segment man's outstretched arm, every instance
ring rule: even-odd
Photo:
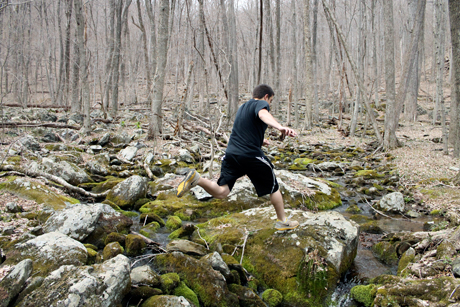
[[[261,120],[269,126],[274,128],[278,130],[284,135],[290,136],[293,137],[297,135],[297,133],[292,129],[288,127],[283,126],[277,122],[277,120],[271,115],[267,109],[263,109],[259,111],[258,115]]]

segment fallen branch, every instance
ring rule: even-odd
[[[154,179],[154,176],[151,170],[149,165],[154,157],[153,153],[151,151],[146,154],[143,165],[145,170],[147,174],[150,179]]]
[[[0,171],[12,171],[24,174],[25,176],[34,177],[43,177],[47,179],[55,182],[63,186],[69,190],[78,193],[87,197],[98,198],[105,198],[110,190],[102,193],[92,193],[85,190],[79,187],[73,186],[63,179],[57,176],[52,175],[47,173],[38,171],[24,170],[18,167],[10,165],[4,165],[0,167]]]
[[[34,123],[14,122],[7,122],[5,123],[0,123],[1,128],[2,127],[8,128],[25,127],[40,127],[61,128],[67,128],[77,130],[81,129],[79,128],[81,127],[70,125],[65,124],[47,123]]]

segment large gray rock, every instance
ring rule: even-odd
[[[14,147],[19,147],[20,150],[22,146],[23,147],[29,150],[34,151],[40,151],[41,148],[40,147],[39,143],[34,137],[30,135],[27,135],[18,140],[18,145]]]
[[[160,254],[151,261],[159,270],[161,274],[174,272],[180,274],[181,278],[187,280],[187,286],[195,292],[203,306],[239,306],[238,300],[237,296],[229,291],[226,281],[222,274],[212,268],[210,264],[198,260],[192,257],[179,252],[171,252],[173,253]],[[164,305],[144,305],[147,306],[166,306]]]
[[[130,161],[135,157],[137,152],[138,152],[138,148],[135,146],[129,146],[120,151],[120,152],[118,155],[119,159],[121,160]]]
[[[0,303],[0,307],[7,307],[13,298],[17,296],[20,292],[29,276],[32,271],[32,260],[26,259],[16,265],[10,273],[4,278],[0,282],[0,296],[1,298]]]
[[[21,243],[16,244],[13,249],[8,252],[5,264],[15,263],[28,258],[32,260],[34,272],[41,276],[45,276],[50,272],[58,268],[63,265],[76,265],[78,266],[86,264],[88,255],[86,247],[81,243],[59,232],[50,232]]]
[[[147,192],[148,184],[147,185],[148,179],[137,175],[134,175],[116,185],[109,193],[107,196],[107,199],[113,202],[122,208],[129,208],[139,199],[145,197]]]
[[[44,226],[44,233],[57,231],[66,235],[76,240],[82,241],[88,237],[96,228],[97,223],[104,210],[109,211],[113,210],[114,214],[117,212],[109,206],[105,204],[78,204],[59,211],[54,212],[52,216],[48,218]]]
[[[51,159],[47,158],[43,158],[41,167],[44,168],[44,171],[56,176],[60,177],[70,184],[75,185],[92,181],[85,171],[76,165],[70,162],[65,161],[55,162]]]
[[[161,283],[160,280],[160,275],[155,272],[149,265],[145,265],[143,266],[137,267],[132,270],[130,274],[131,281],[133,285],[147,285],[153,287],[159,287]]]
[[[194,161],[194,159],[191,154],[187,149],[180,149],[179,152],[179,156],[178,160],[181,161],[188,163],[193,163]]]
[[[182,296],[162,295],[156,295],[147,299],[141,306],[142,307],[166,307],[164,306],[171,307],[190,307],[194,306],[186,299]]]
[[[292,210],[286,209],[286,214],[291,215],[291,219],[298,221],[300,225],[295,230],[285,231],[275,231],[273,227],[276,221],[276,214],[273,208],[271,206],[264,208],[254,208],[226,216],[225,221],[213,219],[200,227],[201,236],[214,238],[210,250],[216,250],[220,246],[224,247],[224,252],[231,253],[240,245],[244,238],[248,234],[244,255],[245,266],[251,267],[251,272],[261,283],[282,293],[286,300],[286,305],[293,306],[305,306],[308,297],[314,297],[320,302],[334,289],[343,274],[349,269],[357,253],[359,229],[359,225],[352,221],[347,221],[340,213],[332,211],[313,213],[300,210]],[[234,257],[238,259],[242,256],[239,247]],[[191,238],[197,242],[201,242],[199,237],[194,234]],[[298,294],[299,300],[290,296],[293,292]]]
[[[405,206],[404,197],[402,193],[398,192],[394,192],[386,195],[382,197],[382,198],[379,202],[379,206],[383,211],[398,212],[404,212]]]
[[[107,176],[109,173],[108,169],[102,164],[100,162],[96,161],[89,161],[86,163],[86,167],[88,171],[92,174],[100,175],[103,176]]]
[[[186,240],[175,240],[167,244],[167,251],[171,252],[174,251],[179,251],[188,254],[202,256],[206,255],[206,248],[203,246],[199,244]]]
[[[201,261],[205,261],[211,265],[213,269],[214,269],[220,272],[225,276],[229,276],[230,274],[230,270],[228,266],[224,261],[218,252],[213,252],[215,253],[209,254],[201,258]]]
[[[83,306],[106,307],[117,306],[129,290],[130,286],[130,260],[125,256],[119,255],[111,259],[100,264],[89,266],[78,267],[71,265],[62,266],[46,277],[41,286],[26,297],[18,306]]]

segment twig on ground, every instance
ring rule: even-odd
[[[201,234],[200,233],[199,229],[196,225],[195,227],[196,229],[199,237],[200,237],[201,240],[203,240],[206,246],[206,249],[209,250],[209,246],[206,240],[202,238]]]
[[[245,227],[245,235],[243,244],[242,249],[242,254],[240,260],[240,264],[242,264],[243,259],[245,250],[245,246],[248,238],[249,237],[249,233]]]

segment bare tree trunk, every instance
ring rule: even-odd
[[[376,10],[376,4],[377,0],[372,0],[371,16],[371,20],[373,39],[373,55],[372,59],[374,72],[374,97],[375,105],[378,107],[380,104],[379,96],[380,78],[378,71],[377,47],[377,36],[378,36],[375,22]]]
[[[257,83],[258,84],[260,84],[261,80],[262,60],[262,50],[263,30],[263,0],[260,0],[260,18],[259,37],[259,43],[258,64]]]
[[[275,43],[276,49],[275,47],[276,53],[276,60],[275,83],[275,91],[276,95],[272,103],[273,107],[273,113],[278,114],[280,110],[280,103],[282,95],[281,90],[280,84],[281,66],[281,17],[280,0],[276,0],[276,39]]]
[[[77,25],[76,28],[76,35],[79,52],[80,59],[79,61],[80,65],[82,94],[83,107],[84,115],[84,126],[83,133],[90,133],[90,104],[88,76],[88,67],[86,57],[86,40],[85,35],[86,19],[83,10],[84,10],[82,0],[74,0],[75,10],[75,17]]]
[[[312,63],[313,79],[312,77],[313,84],[314,100],[313,104],[314,114],[314,119],[319,122],[319,107],[318,84],[318,65],[317,52],[318,20],[317,22],[318,16],[318,0],[313,0],[313,16],[312,39]]]
[[[151,62],[149,67],[152,72],[156,71],[157,60],[156,39],[156,22],[154,12],[155,0],[154,0],[154,4],[153,7],[151,1],[146,1],[144,2],[146,6],[146,10],[149,17],[150,25],[150,50],[151,56],[150,58]],[[151,108],[152,102],[152,93],[153,87],[152,89],[153,83],[148,89],[147,103]]]
[[[311,129],[313,124],[312,121],[312,106],[314,98],[313,95],[313,78],[312,55],[311,37],[310,24],[310,0],[304,0],[304,29],[305,51],[305,109],[305,116],[304,129]]]
[[[453,66],[452,79],[451,85],[452,89],[452,96],[455,96],[455,100],[452,100],[452,108],[456,108],[456,118],[450,118],[451,125],[456,125],[456,134],[453,139],[454,143],[454,150],[453,154],[456,158],[460,157],[460,137],[458,132],[460,131],[459,113],[460,85],[460,0],[449,0],[449,6],[450,24],[451,32],[452,54],[452,58],[451,58]]]
[[[435,125],[438,117],[438,112],[441,107],[441,103],[443,103],[443,98],[444,58],[445,48],[444,44],[445,40],[445,23],[446,9],[444,5],[445,0],[435,0],[435,29],[434,33],[435,39],[435,43],[436,81],[435,107],[433,113],[433,117],[432,124]]]
[[[169,0],[160,0],[159,4],[160,6],[157,43],[157,65],[153,83],[153,96],[149,126],[147,138],[151,140],[160,136],[162,129],[162,111],[161,109],[163,101],[163,95],[166,71],[165,70],[167,62],[168,46],[168,40],[169,32],[168,28],[169,24],[169,17],[170,13]]]
[[[273,30],[273,26],[271,10],[271,0],[264,0],[264,7],[265,13],[264,13],[266,20],[266,31],[268,40],[268,44],[267,51],[269,59],[268,59],[270,64],[269,67],[270,67],[270,71],[267,77],[266,76],[268,84],[273,84],[275,71],[275,56]]]
[[[297,56],[297,26],[296,9],[295,0],[291,0],[292,22],[291,20],[292,26],[292,36],[293,46],[292,53],[293,77],[291,82],[292,86],[292,94],[294,102],[294,126],[295,128],[299,127],[299,113],[298,98],[299,100],[298,93],[298,83],[297,79],[298,79]]]
[[[396,125],[393,123],[396,119],[395,112],[395,67],[394,44],[394,31],[393,8],[393,0],[387,0],[383,2],[384,27],[385,49],[385,72],[386,94],[386,110],[384,127],[385,126],[383,147],[387,150],[398,146],[398,141],[396,137],[394,129]]]
[[[146,72],[146,96],[149,96],[149,94],[152,84],[150,69],[150,64],[148,52],[147,39],[147,35],[142,16],[141,5],[140,0],[137,0],[137,4],[138,16],[139,26],[138,26],[142,33],[142,40],[144,52],[144,64]]]
[[[365,10],[366,8],[364,0],[360,0],[359,3],[358,15],[359,13],[358,22],[359,29],[358,36],[358,57],[357,61],[358,67],[357,66],[359,77],[360,75],[360,80],[364,80],[364,61],[366,51],[365,38],[366,26],[366,22]],[[353,110],[353,114],[351,122],[350,131],[350,136],[354,137],[356,130],[357,124],[360,106],[362,98],[361,91],[357,91],[357,93]]]
[[[238,69],[238,53],[237,46],[236,19],[235,13],[234,0],[229,0],[228,4],[229,8],[229,48],[229,61],[231,65],[231,69],[229,79],[229,92],[228,115],[230,120],[233,121],[236,115],[238,108],[239,86]]]
[[[176,134],[180,137],[182,133],[182,127],[184,118],[186,102],[187,102],[187,97],[191,94],[189,93],[189,89],[191,86],[191,80],[194,64],[192,60],[189,64],[189,65],[185,87],[180,104],[177,121]]]
[[[409,48],[405,54],[403,69],[401,77],[401,81],[399,85],[397,94],[396,99],[396,114],[395,112],[396,121],[393,123],[394,127],[393,131],[396,132],[399,121],[399,118],[402,111],[403,105],[407,95],[411,83],[411,79],[414,74],[418,74],[418,70],[417,68],[419,64],[417,55],[419,52],[419,42],[422,35],[425,16],[426,0],[418,0],[417,5],[417,11],[413,34]]]
[[[346,46],[344,38],[342,31],[338,25],[327,4],[325,0],[321,0],[326,13],[326,17],[330,19],[334,25],[336,29],[338,37],[341,42],[344,49],[347,57],[352,69],[354,76],[357,80],[359,90],[363,98],[369,118],[371,122],[378,141],[383,144],[383,140],[381,135],[379,129],[377,122],[373,113],[373,109],[370,104],[365,94],[364,85],[363,80],[361,80],[356,67],[355,63],[351,57],[347,47]]]

